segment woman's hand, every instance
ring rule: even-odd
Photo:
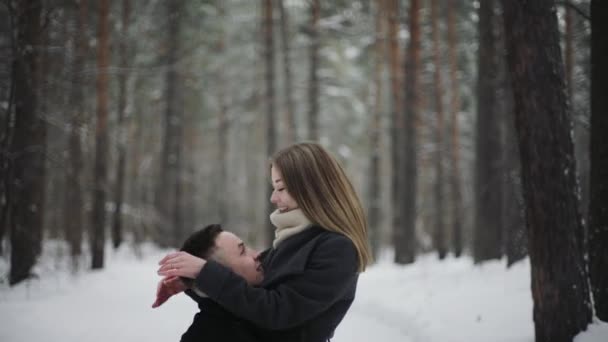
[[[156,298],[151,308],[155,308],[161,306],[165,302],[171,297],[184,291],[188,288],[184,283],[179,277],[175,276],[169,276],[163,278],[159,283],[157,287]]]
[[[193,256],[185,252],[181,251],[168,254],[159,262],[160,267],[157,273],[162,276],[178,276],[192,279],[196,278],[205,264],[206,260]]]

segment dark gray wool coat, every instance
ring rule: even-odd
[[[186,293],[197,302],[200,310],[194,317],[192,323],[186,331],[181,337],[180,342],[223,342],[227,341],[232,342],[263,342],[256,334],[257,329],[250,323],[235,316],[209,298],[203,298],[190,291]]]
[[[229,269],[212,260],[208,261],[195,280],[196,286],[211,298],[233,314],[254,324],[265,341],[300,342],[317,342],[326,341],[333,336],[333,332],[345,315],[354,300],[358,276],[357,270],[358,262],[356,249],[351,240],[341,234],[330,232],[320,227],[315,226],[286,239],[277,248],[266,251],[263,257],[264,281],[259,288],[248,286],[244,280]]]

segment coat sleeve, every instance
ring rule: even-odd
[[[355,247],[349,239],[343,236],[334,236],[321,242],[312,253],[304,272],[288,279],[274,288],[270,289],[252,287],[247,284],[244,279],[234,273],[230,269],[212,261],[207,262],[195,280],[196,286],[203,291],[212,299],[234,314],[251,322],[261,328],[271,330],[282,330],[291,328],[302,324],[326,310],[343,296],[354,284],[357,278],[357,255]]]

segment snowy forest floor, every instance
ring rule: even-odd
[[[391,263],[390,253],[385,253],[378,263],[360,276],[356,301],[337,330],[333,342],[393,341],[398,342],[450,341],[485,342],[534,342],[529,263],[526,259],[507,270],[504,261],[490,262],[475,266],[470,258],[450,258],[441,262],[433,255],[420,256],[414,265],[400,266]],[[68,271],[66,258],[57,258],[56,254],[63,250],[58,244],[45,244],[45,252],[35,271],[40,277],[9,289],[6,279],[8,265],[6,259],[0,258],[0,274],[3,280],[0,284],[0,342],[44,341],[80,342],[177,341],[190,323],[197,308],[194,302],[182,295],[172,299],[157,310],[151,308],[159,278],[156,274],[157,262],[167,251],[144,245],[139,259],[128,247],[116,251],[106,250],[106,269],[99,271],[81,271],[75,276]],[[588,330],[577,337],[574,342],[608,342],[608,323],[596,321]]]

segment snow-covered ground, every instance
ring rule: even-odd
[[[534,338],[528,262],[524,261],[507,270],[503,262],[491,262],[475,267],[469,258],[451,259],[441,262],[431,255],[420,257],[416,263],[408,266],[392,265],[388,256],[361,275],[355,303],[336,332],[333,342],[381,341],[386,342],[459,341],[476,342],[532,342]],[[143,250],[143,259],[136,259],[128,249],[107,253],[106,269],[98,272],[81,272],[75,277],[66,271],[62,262],[42,260],[37,268],[40,278],[10,289],[6,283],[0,284],[0,342],[50,341],[77,342],[178,341],[181,334],[187,327],[197,309],[194,303],[185,296],[178,296],[157,309],[151,309],[158,277],[156,273],[157,261],[167,252],[147,246]],[[608,342],[608,323],[597,322],[576,338],[576,342]],[[7,274],[6,260],[0,259],[0,274]]]

